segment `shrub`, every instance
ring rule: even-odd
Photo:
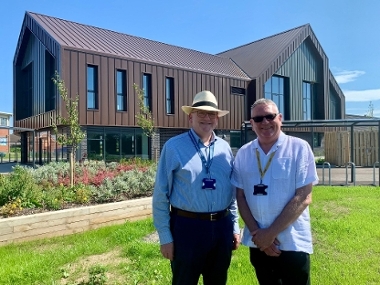
[[[19,166],[15,166],[12,172],[7,175],[3,175],[0,181],[0,207],[10,202],[12,202],[18,199],[21,199],[22,205],[25,207],[32,207],[38,205],[38,201],[41,194],[41,190],[39,186],[30,174],[27,169]]]
[[[315,161],[317,165],[322,165],[325,161],[324,157],[318,157],[320,158],[316,158]]]
[[[53,162],[44,166],[40,166],[35,169],[28,167],[16,166],[13,172],[7,175],[0,175],[0,206],[6,206],[1,214],[5,217],[16,213],[14,210],[37,207],[52,210],[58,210],[74,204],[99,203],[118,201],[151,195],[153,190],[156,170],[156,164],[148,161],[137,159],[132,160],[126,160],[121,163],[105,163],[101,161],[86,161],[75,166],[75,172],[77,184],[72,187],[69,186],[69,164],[66,162]],[[18,198],[21,202],[20,208],[12,206]]]
[[[22,210],[21,201],[21,199],[16,199],[16,200],[9,202],[4,205],[0,208],[0,214],[5,217],[11,216],[17,213]]]

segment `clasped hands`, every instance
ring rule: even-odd
[[[258,229],[251,232],[252,237],[252,241],[260,250],[264,252],[269,256],[278,257],[281,253],[281,249],[280,251],[277,247],[280,243],[277,238],[272,236],[272,235],[268,229]]]

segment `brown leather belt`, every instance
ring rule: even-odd
[[[225,217],[228,215],[229,211],[230,210],[226,209],[222,211],[210,213],[204,213],[192,212],[183,210],[173,207],[171,207],[171,212],[172,214],[184,217],[196,219],[212,221],[216,221]]]

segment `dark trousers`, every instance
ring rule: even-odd
[[[263,252],[256,248],[250,248],[250,260],[255,269],[257,278],[260,285],[310,285],[310,258],[309,254],[303,252],[287,251],[282,251],[279,257],[274,257],[268,256]]]
[[[173,278],[172,285],[197,285],[201,274],[203,277],[204,285],[225,285],[227,281],[227,273],[231,260],[233,240],[233,223],[229,215],[216,221],[208,221],[173,215],[171,217],[171,230],[174,242],[174,259],[171,263]]]

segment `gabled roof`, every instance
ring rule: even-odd
[[[313,36],[314,40],[317,42],[309,24],[301,26],[263,39],[261,39],[248,44],[225,51],[217,54],[217,55],[230,58],[253,79],[259,77],[263,72],[267,70],[270,65],[277,61],[277,67],[280,67],[308,36]],[[317,48],[321,46],[317,43]],[[321,48],[318,50],[323,53]]]
[[[63,48],[70,49],[88,51],[130,59],[135,59],[156,64],[160,64],[168,66],[215,74],[225,76],[249,80],[249,77],[230,59],[193,50],[175,46],[143,38],[120,33],[92,26],[77,23],[53,17],[30,12],[26,12],[25,17],[30,17],[48,33]],[[23,22],[28,24],[28,21]]]

